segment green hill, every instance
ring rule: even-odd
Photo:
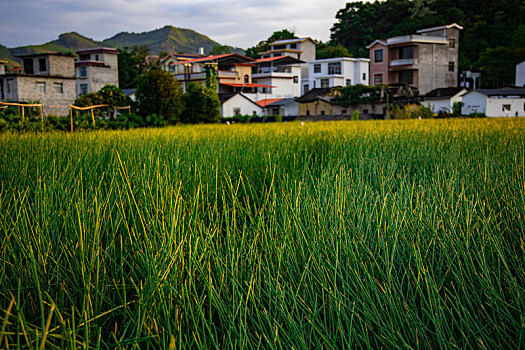
[[[160,52],[198,54],[200,47],[204,48],[204,52],[208,54],[214,46],[220,44],[206,36],[190,29],[183,29],[170,26],[166,26],[149,32],[137,33],[131,33],[123,32],[101,42],[83,36],[75,32],[61,34],[58,39],[39,45],[32,45],[13,48],[8,49],[4,46],[0,46],[0,59],[8,59],[10,67],[19,65],[16,56],[28,54],[52,51],[67,53],[73,53],[80,49],[103,46],[108,47],[122,48],[126,47],[130,48],[136,45],[147,45],[150,49],[150,54],[157,54]],[[232,52],[244,53],[244,50],[231,47]]]

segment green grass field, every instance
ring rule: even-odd
[[[359,347],[382,348],[521,348],[525,347],[525,119],[512,118],[492,120],[484,119],[300,123],[277,123],[261,125],[208,125],[106,132],[0,135],[0,348],[189,348],[338,348]]]

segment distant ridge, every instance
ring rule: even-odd
[[[13,48],[8,49],[4,46],[0,45],[0,59],[6,59],[10,68],[17,65],[17,61],[16,56],[35,53],[39,53],[53,51],[65,53],[73,53],[80,49],[103,46],[108,47],[113,47],[121,49],[126,47],[130,49],[135,45],[147,45],[150,49],[150,54],[157,54],[161,52],[197,54],[200,47],[204,48],[205,55],[210,53],[213,47],[220,44],[206,36],[190,29],[183,29],[168,25],[162,28],[147,32],[139,33],[134,33],[122,32],[100,42],[84,36],[76,32],[72,32],[60,34],[58,39],[39,45],[32,45]],[[230,47],[231,51],[244,54],[244,49]]]

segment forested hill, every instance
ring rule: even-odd
[[[457,23],[464,27],[460,34],[460,55],[459,66],[460,70],[480,70],[483,74],[483,81],[486,86],[497,87],[514,83],[515,64],[525,60],[525,0],[388,0],[365,3],[361,2],[351,2],[337,12],[336,21],[331,30],[331,41],[336,44],[343,44],[355,57],[368,57],[366,46],[376,39],[385,39],[392,36],[410,34],[419,29],[453,23]]]

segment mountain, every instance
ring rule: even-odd
[[[134,45],[147,45],[150,49],[150,54],[157,54],[160,52],[197,54],[200,47],[204,48],[204,51],[207,55],[215,46],[220,44],[206,36],[190,29],[184,29],[171,26],[167,26],[149,32],[137,33],[122,32],[110,38],[99,42],[75,32],[61,34],[58,39],[39,45],[32,45],[13,48],[8,49],[0,45],[0,59],[8,59],[10,67],[17,62],[16,56],[51,51],[67,53],[73,53],[77,50],[92,47],[113,47],[121,49],[127,47],[131,49]],[[230,47],[232,52],[244,53],[243,49]]]

